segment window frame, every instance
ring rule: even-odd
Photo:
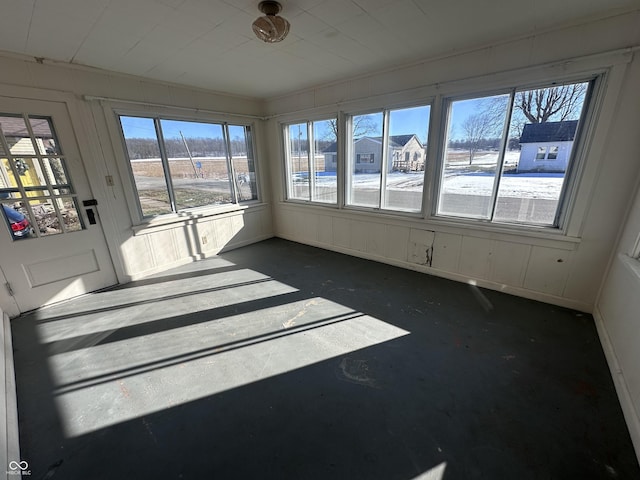
[[[343,112],[344,122],[343,128],[337,131],[344,132],[343,167],[345,174],[343,185],[344,195],[341,207],[347,210],[366,211],[375,212],[379,214],[425,218],[425,200],[430,188],[429,181],[429,170],[427,166],[430,158],[429,154],[435,119],[436,97],[431,96],[417,99],[410,102],[398,104],[391,104],[383,107]],[[422,176],[423,186],[420,202],[420,210],[391,208],[385,205],[388,169],[389,165],[393,166],[394,158],[389,155],[389,141],[391,136],[389,126],[391,113],[395,111],[429,107],[429,118],[427,124],[427,143],[424,160],[425,167]],[[354,166],[363,164],[357,162],[356,154],[352,150],[354,143],[352,121],[353,117],[377,114],[382,113],[380,173],[380,185],[378,193],[378,206],[371,206],[349,203],[352,188],[352,175],[354,171]],[[372,156],[371,163],[375,163],[375,152],[366,154]]]
[[[606,85],[607,70],[599,70],[569,76],[537,81],[519,81],[508,82],[504,88],[468,90],[463,94],[454,94],[444,95],[441,99],[441,129],[438,133],[438,150],[435,162],[436,166],[433,182],[434,188],[430,200],[431,210],[426,219],[435,223],[465,226],[482,226],[497,231],[509,231],[513,233],[526,233],[544,232],[553,235],[568,235],[569,217],[575,202],[579,180],[584,167],[586,152],[593,136],[593,131],[597,122],[598,111]],[[437,212],[442,184],[442,170],[444,166],[450,110],[451,105],[454,101],[485,97],[494,95],[507,94],[511,97],[506,122],[510,122],[515,94],[520,91],[548,88],[577,83],[587,83],[587,90],[575,135],[557,205],[553,223],[548,225],[520,222],[499,222],[493,220],[498,198],[496,190],[490,219],[444,215]],[[509,123],[501,145],[498,166],[501,173],[504,165],[504,152],[508,144]],[[535,161],[546,161],[549,148],[545,147],[545,159]]]
[[[337,160],[338,206],[318,203],[314,205],[376,216],[417,221],[422,220],[424,228],[453,230],[470,229],[489,233],[517,235],[560,241],[576,242],[579,238],[581,226],[586,210],[585,190],[593,183],[593,171],[599,160],[588,158],[593,141],[602,141],[603,131],[601,117],[610,114],[606,102],[615,93],[610,84],[620,85],[621,72],[628,61],[626,57],[615,57],[610,63],[588,62],[561,71],[553,66],[538,66],[527,68],[519,68],[506,72],[447,81],[404,91],[374,96],[310,109],[282,114],[280,124],[285,121],[290,124],[308,120],[300,118],[310,111],[326,117],[338,118]],[[481,219],[443,216],[437,214],[444,145],[447,133],[448,98],[462,99],[550,87],[573,83],[585,83],[589,84],[559,198],[553,225],[526,223],[488,222]],[[376,208],[349,204],[350,172],[350,120],[353,116],[428,105],[430,109],[427,147],[424,156],[424,184],[422,194],[422,208],[420,212]],[[283,171],[283,202],[308,203],[286,198],[287,171]]]
[[[127,203],[131,214],[134,226],[154,225],[197,216],[215,215],[245,208],[250,205],[262,203],[262,199],[256,141],[256,127],[255,122],[240,118],[216,118],[196,114],[190,115],[184,115],[154,111],[133,110],[125,108],[112,108],[112,112],[115,124],[116,135],[123,157],[123,161],[118,163],[125,167],[127,188],[125,190],[125,196],[130,199]],[[226,161],[231,193],[233,201],[225,204],[210,204],[178,210],[176,206],[172,182],[162,134],[162,128],[160,124],[161,120],[172,121],[189,122],[218,125],[222,127],[226,153]],[[154,215],[144,215],[127,148],[126,139],[120,119],[122,117],[134,117],[152,120],[155,128],[166,185],[172,211],[166,213]],[[237,176],[232,165],[233,157],[230,149],[229,126],[237,126],[249,129],[250,136],[244,138],[247,143],[247,153],[251,152],[253,160],[256,195],[256,199],[246,200],[239,200],[238,193]]]
[[[330,114],[309,118],[285,122],[280,124],[280,130],[282,134],[282,146],[284,154],[284,198],[286,202],[309,204],[333,208],[339,208],[341,173],[340,169],[341,163],[340,145],[339,141],[340,133],[340,126],[339,115],[334,115]],[[316,190],[315,186],[316,168],[316,141],[314,133],[314,123],[335,121],[338,132],[336,139],[336,152],[332,156],[332,161],[329,163],[336,166],[336,196],[335,201],[320,201],[315,198]],[[307,141],[309,146],[307,154],[308,175],[309,181],[308,185],[309,191],[308,199],[301,198],[292,196],[293,188],[293,172],[289,146],[290,144],[290,127],[296,125],[304,125],[306,126]],[[325,160],[325,172],[327,163]]]
[[[636,238],[635,242],[632,248],[631,248],[629,256],[636,260],[640,262],[640,233],[639,233]]]
[[[88,228],[81,210],[79,196],[68,165],[70,160],[69,153],[61,144],[52,115],[42,115],[23,111],[19,113],[10,113],[0,112],[0,115],[23,120],[27,135],[20,138],[27,141],[33,152],[13,153],[7,139],[6,133],[0,136],[0,161],[5,160],[16,184],[13,187],[3,165],[2,177],[4,186],[0,185],[0,189],[9,194],[17,194],[18,197],[0,198],[0,204],[6,205],[21,202],[24,209],[21,213],[30,224],[31,235],[20,238],[44,238],[57,235],[63,235],[85,230]],[[44,233],[40,229],[32,202],[43,202],[49,202],[53,210],[53,216],[58,222],[59,232]],[[39,146],[37,140],[44,138],[36,134],[32,120],[41,120],[46,121],[50,133],[58,152],[42,151],[44,146]],[[74,208],[79,228],[71,229],[65,221],[59,203],[69,198]],[[27,165],[26,160],[30,163],[40,181],[38,185],[26,185],[17,166],[17,161]],[[52,160],[57,160],[66,182],[62,183],[57,182],[52,164]],[[0,214],[0,222],[6,223],[12,241],[18,240],[12,233],[10,222],[5,211]]]

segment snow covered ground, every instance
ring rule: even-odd
[[[526,174],[505,174],[501,180],[500,195],[506,197],[552,199],[558,199],[563,184],[564,174],[547,173],[530,173]],[[471,172],[451,175],[445,178],[443,184],[443,193],[465,195],[489,195],[493,187],[494,177],[490,174]],[[393,172],[387,175],[388,190],[422,191],[424,182],[424,172],[408,173]],[[352,177],[352,187],[359,190],[370,189],[377,189],[380,181],[380,174],[357,174]],[[317,178],[315,183],[319,186],[335,184],[335,175],[326,175]]]
[[[563,182],[564,174],[515,174],[503,176],[500,183],[500,197],[506,197],[548,199],[558,199]],[[494,179],[492,175],[459,175],[446,178],[443,184],[443,192],[449,194],[488,195],[492,192]]]

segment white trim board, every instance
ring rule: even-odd
[[[618,397],[638,460],[640,461],[640,418],[636,410],[622,370],[614,350],[601,313],[597,305],[594,309],[593,315],[600,340],[607,362],[609,366]]]
[[[3,325],[0,329],[0,344],[3,348],[3,353],[0,357],[0,390],[0,435],[2,443],[0,450],[0,465],[7,465],[6,471],[0,471],[0,478],[13,479],[16,475],[10,475],[9,462],[15,461],[20,462],[19,434],[15,376],[10,323],[8,315],[0,310],[0,316],[2,316]]]

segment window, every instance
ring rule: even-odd
[[[332,119],[286,125],[285,130],[287,161],[287,198],[291,199],[332,204],[337,204],[337,119]]]
[[[582,117],[590,83],[583,82],[557,86],[532,89],[516,89],[495,95],[458,100],[450,99],[447,103],[447,126],[436,213],[440,216],[469,218],[500,223],[515,223],[559,227],[559,207],[566,183],[565,178],[571,168],[571,153],[579,122]],[[554,160],[553,164],[545,164],[544,159]],[[541,143],[555,143],[551,147]]]
[[[365,163],[369,164],[370,163],[374,163],[374,159],[375,155],[374,153],[364,153],[360,154],[356,154],[356,163]]]
[[[41,237],[81,230],[85,228],[78,208],[78,200],[66,167],[66,157],[57,137],[51,118],[33,115],[0,114],[0,201],[4,218],[13,240],[35,237]]]
[[[286,125],[284,129],[286,153],[287,199],[336,204],[339,190],[345,208],[351,207],[398,212],[419,213],[428,205],[431,215],[475,222],[558,228],[562,227],[570,194],[575,185],[572,177],[577,170],[573,156],[575,143],[579,136],[596,77],[574,83],[549,83],[538,86],[505,88],[492,94],[441,98],[442,122],[433,122],[440,134],[437,164],[428,169],[427,148],[431,106],[427,105],[346,114],[339,130],[345,132],[344,142],[337,142],[337,119]],[[434,198],[423,198],[426,184]],[[425,177],[426,172],[435,172],[433,178]]]
[[[244,125],[233,125],[148,117],[120,116],[120,122],[141,211],[143,217],[174,213],[198,207],[231,204],[258,199],[251,127]]]
[[[422,197],[425,171],[424,162],[412,159],[421,159],[426,150],[430,113],[430,106],[418,106],[409,108],[385,110],[379,112],[350,116],[349,121],[347,157],[348,167],[346,204],[354,206],[369,207],[398,211],[419,212],[422,208]]]

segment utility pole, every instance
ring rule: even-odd
[[[182,132],[183,131],[178,132],[180,133],[181,137],[187,152],[194,171],[194,174],[195,178],[199,178],[198,176],[198,172],[190,151],[185,138]]]

